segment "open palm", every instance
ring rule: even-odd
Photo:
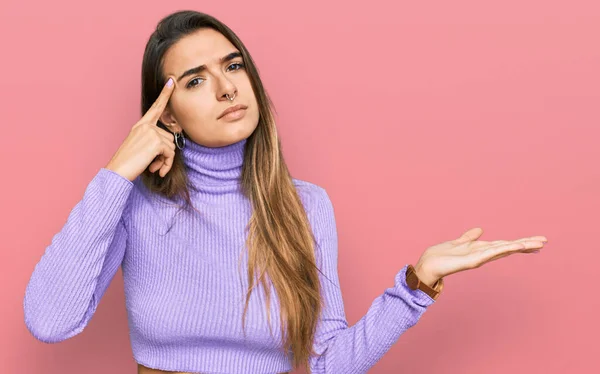
[[[415,267],[420,279],[427,284],[432,285],[437,280],[451,274],[465,270],[477,268],[484,264],[515,253],[530,253],[539,251],[547,240],[546,236],[535,236],[512,240],[483,241],[477,240],[484,231],[480,228],[473,228],[466,232],[459,238],[429,247],[421,256]]]

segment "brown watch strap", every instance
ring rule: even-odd
[[[410,288],[414,290],[419,289],[423,291],[433,299],[436,300],[442,290],[444,285],[442,277],[431,287],[421,281],[416,274],[414,267],[412,265],[408,265],[406,273],[406,280],[407,284]]]

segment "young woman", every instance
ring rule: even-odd
[[[347,325],[337,271],[337,235],[333,206],[326,191],[317,185],[291,177],[284,162],[270,102],[250,54],[234,32],[213,17],[194,11],[179,11],[162,19],[146,45],[142,69],[142,116],[107,165],[97,173],[36,266],[27,287],[24,300],[25,322],[34,337],[45,342],[59,342],[80,333],[90,320],[118,268],[122,267],[132,350],[140,373],[284,373],[304,365],[312,373],[366,373],[436,300],[446,276],[515,253],[532,252],[542,247],[547,238],[538,236],[511,241],[479,241],[482,229],[471,229],[457,239],[428,248],[413,266],[407,263],[396,275],[394,284],[375,300],[364,317],[351,327]]]

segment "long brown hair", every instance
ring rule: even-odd
[[[314,355],[313,344],[317,323],[322,310],[321,287],[318,276],[319,270],[315,264],[314,237],[305,211],[283,157],[273,114],[273,105],[263,86],[257,69],[245,46],[231,29],[210,15],[194,11],[184,10],[168,15],[160,21],[147,43],[142,62],[142,115],[147,111],[158,96],[165,83],[165,77],[162,71],[164,55],[171,46],[183,37],[201,28],[211,28],[221,33],[241,52],[259,107],[259,121],[255,130],[246,142],[241,178],[242,190],[252,203],[253,212],[248,225],[248,237],[246,242],[249,256],[247,274],[249,283],[243,315],[244,335],[245,331],[245,319],[251,291],[261,283],[267,296],[268,324],[271,328],[270,304],[271,300],[268,281],[272,282],[280,302],[282,346],[286,353],[291,350],[294,369],[304,364],[310,374],[309,356]],[[173,165],[164,178],[146,169],[141,176],[145,186],[151,191],[170,199],[178,198],[185,201],[185,206],[194,208],[190,199],[189,184],[180,149],[176,148]],[[159,120],[158,125],[168,131],[167,127]]]

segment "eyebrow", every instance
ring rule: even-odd
[[[202,65],[195,67],[188,70],[183,73],[183,74],[176,80],[179,81],[183,78],[189,75],[196,74],[206,70],[206,65]],[[240,52],[239,51],[235,51],[228,54],[220,59],[220,63],[224,63],[233,59],[237,57],[241,57],[242,56]]]

